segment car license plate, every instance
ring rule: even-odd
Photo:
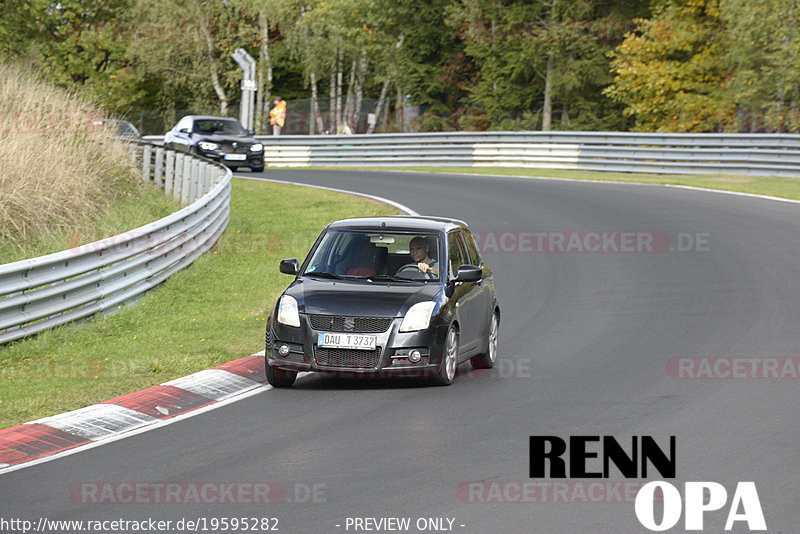
[[[225,154],[224,159],[227,160],[232,160],[239,161],[246,160],[246,154]]]
[[[352,349],[373,350],[376,348],[377,340],[377,336],[372,335],[337,333],[318,333],[318,346],[326,348],[337,348]]]

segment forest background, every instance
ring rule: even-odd
[[[188,112],[238,116],[241,70],[230,57],[235,48],[245,48],[257,61],[256,130],[268,133],[268,110],[275,95],[289,101],[287,133],[309,134],[355,132],[482,130],[567,130],[693,132],[800,132],[800,9],[796,0],[547,0],[523,1],[489,0],[4,0],[0,9],[0,61],[17,63],[61,86],[83,94],[102,105],[110,116],[130,119],[146,133],[161,134]]]

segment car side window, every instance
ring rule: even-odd
[[[463,232],[463,236],[465,240],[468,260],[468,263],[475,266],[481,266],[481,258],[474,240],[473,236],[469,230],[465,229]]]
[[[467,256],[460,232],[461,231],[453,231],[447,234],[447,241],[449,265],[451,275],[454,276],[460,266],[464,264]]]

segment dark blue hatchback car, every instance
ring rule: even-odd
[[[340,220],[329,224],[318,238],[301,266],[296,258],[283,260],[280,265],[281,272],[296,276],[272,309],[267,322],[265,363],[268,381],[274,387],[290,387],[299,372],[310,371],[359,375],[427,377],[440,386],[453,383],[457,365],[469,359],[474,368],[491,368],[496,360],[500,314],[492,270],[483,262],[466,222],[448,218],[397,216]]]

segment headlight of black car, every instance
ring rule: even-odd
[[[300,322],[298,310],[298,304],[295,298],[288,295],[283,295],[280,300],[277,319],[278,322],[289,326],[298,327],[300,326]]]
[[[435,301],[426,301],[415,304],[411,307],[405,316],[398,331],[403,332],[409,332],[423,330],[429,327],[432,314],[436,305]]]

